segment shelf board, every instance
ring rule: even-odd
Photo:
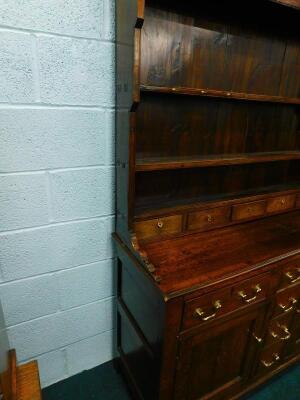
[[[269,162],[291,160],[295,160],[300,159],[300,151],[286,151],[284,152],[275,152],[255,153],[224,155],[220,155],[205,157],[171,157],[141,158],[137,157],[136,170],[138,172],[150,171],[167,170],[182,169],[206,167],[236,165]]]
[[[277,3],[279,3],[281,5],[294,8],[295,9],[300,10],[300,1],[298,0],[268,0]]]
[[[147,85],[141,85],[139,89],[143,92],[163,93],[170,94],[187,95],[207,97],[226,98],[240,100],[252,101],[269,102],[290,104],[299,105],[300,103],[300,98],[295,98],[276,96],[267,95],[236,92],[201,88],[174,87],[151,86]]]
[[[277,194],[284,195],[298,193],[300,189],[300,185],[299,181],[294,183],[268,186],[259,188],[255,190],[252,189],[229,193],[220,197],[220,195],[205,195],[193,198],[185,199],[175,199],[162,197],[145,201],[143,199],[136,204],[135,213],[135,221],[140,220],[157,217],[162,215],[166,215],[193,209],[205,209],[213,207],[219,207],[224,205],[233,204],[242,200],[245,201],[250,201],[259,200],[269,195],[273,195],[276,196]]]

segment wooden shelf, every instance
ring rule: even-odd
[[[279,3],[281,5],[294,8],[298,10],[300,10],[300,1],[298,0],[269,0],[276,3]]]
[[[300,98],[295,98],[258,94],[244,93],[228,91],[200,88],[174,87],[148,86],[146,85],[141,85],[139,89],[143,92],[163,93],[168,94],[188,95],[205,97],[226,98],[240,100],[252,101],[269,102],[290,104],[299,105],[300,103]]]
[[[284,185],[275,185],[242,191],[229,193],[221,197],[218,195],[205,195],[187,199],[186,198],[173,200],[172,198],[158,197],[154,200],[140,201],[136,204],[135,211],[135,220],[138,220],[165,215],[181,212],[192,209],[199,209],[201,208],[206,209],[210,207],[219,207],[225,205],[233,204],[242,200],[245,201],[252,201],[259,200],[269,195],[288,195],[298,192],[300,188],[300,183],[296,182]]]
[[[183,169],[193,168],[208,167],[232,165],[250,164],[255,163],[269,162],[291,160],[295,160],[300,159],[300,151],[287,151],[285,152],[252,153],[245,154],[221,155],[206,157],[177,157],[137,158],[136,172],[149,171]]]

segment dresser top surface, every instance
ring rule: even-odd
[[[238,272],[243,272],[277,260],[278,258],[288,256],[300,250],[300,210],[286,214],[269,217],[262,220],[247,223],[237,226],[206,232],[145,244],[143,249],[147,254],[149,261],[156,267],[156,274],[161,277],[160,288],[165,295],[172,295],[179,292],[189,291],[205,284],[221,280]]]

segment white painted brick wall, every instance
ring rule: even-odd
[[[43,387],[109,360],[113,357],[115,274],[111,234],[114,224],[114,0],[52,0],[47,2],[40,0],[0,0],[0,295],[11,348],[15,346],[20,362],[38,358]]]

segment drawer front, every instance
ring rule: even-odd
[[[300,284],[298,284],[281,290],[277,292],[276,297],[276,303],[274,311],[274,316],[276,316],[284,313],[288,313],[293,311],[299,306],[300,292]]]
[[[270,213],[275,212],[279,212],[285,210],[291,209],[295,206],[296,196],[297,195],[290,195],[286,196],[279,196],[274,198],[270,198],[267,202],[267,212]]]
[[[269,292],[271,279],[271,275],[268,273],[245,281],[242,283],[235,286],[233,290],[233,301],[235,308],[239,308],[248,305],[264,300],[267,298]]]
[[[183,326],[183,330],[184,330],[200,325],[204,323],[215,319],[221,316],[230,311],[231,307],[230,301],[231,293],[230,288],[215,292],[217,293],[212,294],[204,295],[195,299],[186,302],[184,311]]]
[[[293,313],[286,313],[288,314],[281,315],[270,322],[265,341],[265,345],[267,346],[272,344],[276,342],[286,342],[290,341],[293,337],[293,335],[291,331],[291,325],[294,315]]]
[[[196,212],[193,212],[188,215],[188,225],[187,229],[189,230],[206,229],[211,227],[215,227],[224,225],[230,222],[230,213],[231,211],[230,207],[219,207],[221,208],[216,208],[208,210]]]
[[[133,225],[137,236],[140,239],[146,239],[157,236],[171,234],[180,233],[182,230],[182,215],[177,215],[173,216],[159,218],[137,222]]]
[[[249,203],[237,205],[233,206],[232,220],[235,221],[249,219],[255,217],[262,216],[265,212],[266,205],[266,201],[262,200],[264,201],[257,201]]]
[[[284,266],[284,267],[282,271],[282,274],[280,286],[282,288],[290,286],[300,282],[300,259],[298,258]]]
[[[281,364],[282,360],[282,356],[284,344],[283,342],[278,342],[274,344],[263,349],[260,355],[259,360],[258,368],[257,372],[260,374],[268,373],[271,370],[278,367]]]

